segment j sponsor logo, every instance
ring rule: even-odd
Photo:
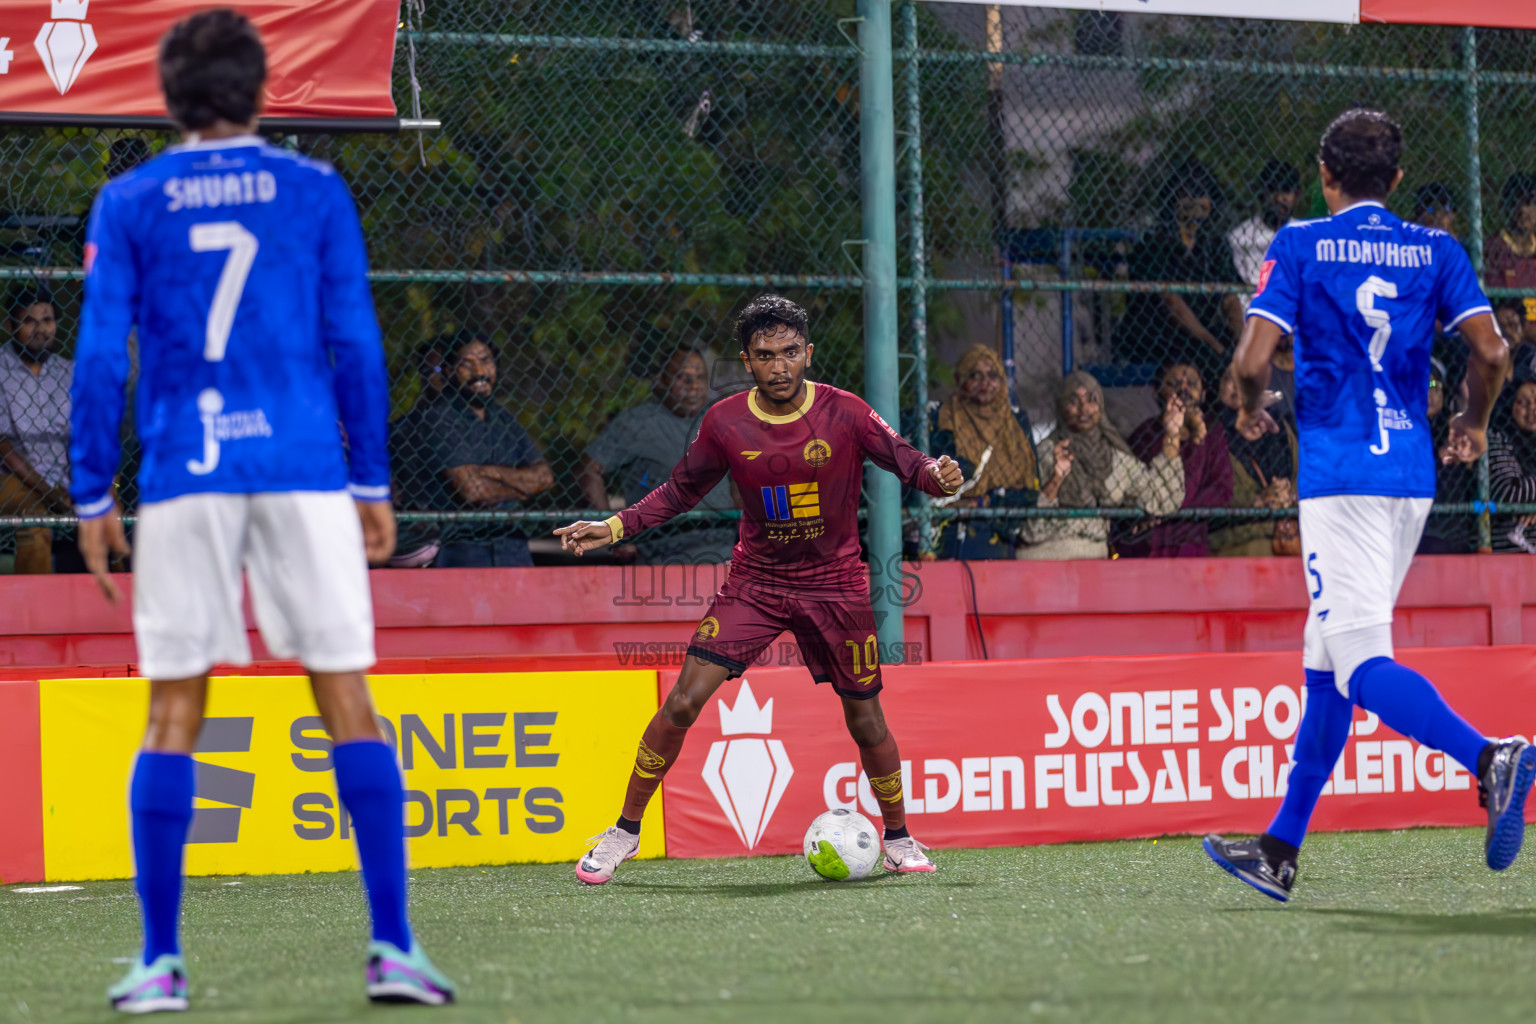
[[[773,698],[759,706],[748,682],[743,677],[734,708],[719,700],[721,739],[712,745],[702,772],[705,783],[738,837],[748,849],[754,848],[762,837],[793,775],[793,769],[782,741],[769,736],[773,726]]]

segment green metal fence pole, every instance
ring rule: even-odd
[[[928,362],[926,300],[926,250],[923,178],[921,102],[921,64],[918,49],[917,0],[906,0],[902,7],[902,48],[904,61],[903,78],[906,113],[906,202],[908,222],[908,256],[910,279],[910,349],[916,365],[913,379],[914,405],[917,414],[913,434],[913,442],[926,453],[929,445],[928,412]],[[928,495],[919,495],[916,518],[921,550],[928,551],[932,540],[932,508]]]
[[[1463,58],[1463,101],[1467,148],[1466,181],[1469,228],[1468,239],[1471,259],[1480,276],[1483,269],[1483,239],[1482,176],[1480,153],[1479,79],[1475,28],[1465,27],[1462,36]],[[1477,498],[1483,507],[1478,516],[1478,549],[1491,551],[1491,519],[1486,507],[1490,497],[1488,462],[1486,452],[1477,463]]]
[[[864,271],[865,399],[889,423],[899,422],[898,371],[898,318],[896,276],[896,208],[891,0],[859,0],[860,93],[860,146]],[[872,574],[872,599],[882,653],[891,661],[903,636],[900,565],[901,542],[900,485],[895,476],[871,467],[865,478],[869,504],[868,543]]]

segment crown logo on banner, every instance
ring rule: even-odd
[[[721,739],[711,744],[701,775],[727,821],[748,850],[753,849],[761,839],[795,772],[782,740],[764,736],[772,730],[772,697],[759,706],[747,681],[743,678],[734,708],[719,700]]]
[[[719,701],[721,735],[726,736],[749,734],[765,735],[772,732],[773,698],[769,698],[760,708],[749,685],[744,678],[734,707],[727,706],[723,700]]]
[[[90,0],[52,0],[52,14],[53,20],[43,23],[33,44],[50,80],[60,95],[65,95],[75,83],[87,62],[97,49],[97,42],[93,27],[86,20]]]

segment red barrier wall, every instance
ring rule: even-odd
[[[34,680],[0,681],[0,850],[0,882],[40,880],[44,877],[44,850],[38,684]]]
[[[910,597],[904,630],[926,660],[966,660],[984,656],[971,612],[979,610],[987,656],[993,659],[1286,650],[1299,649],[1306,604],[1300,560],[1270,558],[1039,563],[976,562],[967,567],[951,562],[908,564],[896,584]],[[656,653],[634,645],[659,644],[663,663],[682,649],[717,585],[718,567],[658,569],[582,566],[532,569],[379,571],[372,574],[381,658],[494,657],[570,658],[585,667],[593,657],[654,668]],[[1536,560],[1513,555],[1420,557],[1407,578],[1394,630],[1403,647],[1508,645],[1536,641]],[[79,674],[83,666],[125,668],[134,662],[129,612],[106,607],[87,577],[12,577],[0,578],[0,665]]]

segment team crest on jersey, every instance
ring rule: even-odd
[[[709,616],[700,622],[695,635],[695,639],[707,641],[716,638],[721,630],[718,620],[714,616]]]
[[[814,467],[822,467],[830,461],[832,453],[832,448],[828,442],[819,438],[813,438],[804,448],[804,457],[806,462]]]
[[[1276,264],[1276,260],[1265,260],[1261,266],[1256,285],[1255,297],[1262,295],[1270,278],[1272,272]]]

